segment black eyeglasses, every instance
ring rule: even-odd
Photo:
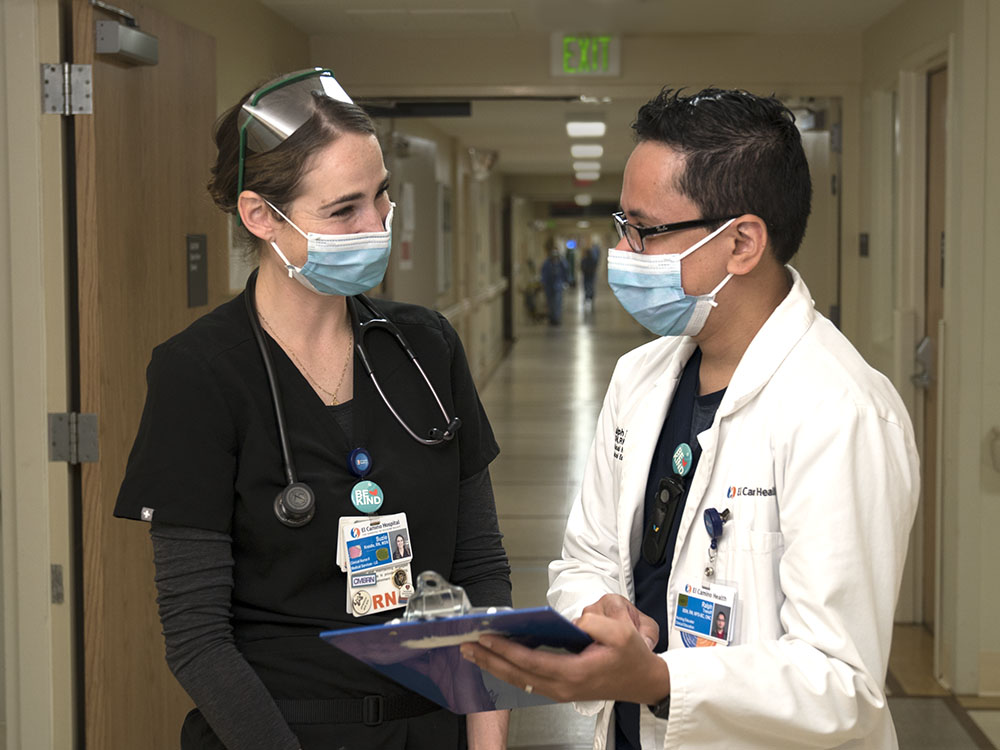
[[[722,223],[737,217],[731,216],[716,218],[699,219],[647,227],[640,227],[629,223],[626,219],[624,212],[616,212],[612,214],[619,237],[624,237],[633,251],[637,253],[644,253],[644,239],[649,236],[658,235],[670,232]]]

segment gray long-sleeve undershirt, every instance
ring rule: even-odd
[[[250,750],[297,750],[300,745],[260,679],[236,648],[231,622],[231,597],[233,586],[233,561],[230,536],[225,533],[154,523],[151,528],[159,612],[166,644],[166,659],[168,666],[226,747]],[[495,503],[487,468],[460,484],[461,511],[458,522],[452,581],[464,585],[473,604],[510,605],[509,567],[496,518]],[[498,570],[504,571],[508,580],[497,579]]]

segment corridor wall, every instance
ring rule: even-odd
[[[1000,569],[1000,552],[991,535],[1000,521],[1000,447],[994,430],[1000,427],[1000,343],[997,333],[1000,305],[991,285],[1000,270],[1000,256],[992,240],[1000,229],[1000,109],[1000,3],[996,0],[908,0],[863,33],[863,96],[872,124],[866,132],[870,153],[884,153],[886,122],[900,134],[894,150],[901,162],[894,165],[884,158],[865,163],[861,184],[862,228],[878,227],[880,240],[869,259],[859,259],[853,278],[858,288],[859,331],[886,331],[888,315],[922,320],[923,270],[922,201],[907,206],[907,197],[923,176],[919,163],[923,150],[920,114],[908,110],[907,97],[920,99],[920,77],[935,65],[947,64],[949,80],[946,190],[942,340],[938,372],[937,486],[924,488],[938,499],[939,558],[935,561],[937,579],[936,668],[938,677],[957,694],[1000,695],[1000,634],[995,625],[1000,613],[1000,589],[994,572]],[[908,404],[921,403],[907,375],[912,371],[912,341],[896,341],[895,353],[885,349],[875,335],[862,336],[862,344],[896,372],[895,381]],[[895,170],[896,192],[887,204],[884,199],[885,169]],[[899,211],[899,220],[886,224],[885,211]],[[893,301],[891,308],[879,302],[888,291]],[[892,262],[880,263],[878,254],[892,253]]]

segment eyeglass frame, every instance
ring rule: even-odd
[[[640,254],[645,252],[644,241],[646,237],[670,232],[722,223],[737,218],[738,215],[729,216],[718,218],[698,219],[671,223],[647,227],[640,227],[627,221],[623,210],[611,214],[620,238],[624,238],[633,251]],[[626,229],[630,227],[635,230],[639,238],[639,248],[634,247]]]
[[[333,71],[327,68],[313,68],[296,73],[293,73],[266,84],[255,91],[248,98],[246,103],[252,106],[256,106],[264,96],[286,86],[298,83],[311,77],[321,77],[325,75],[334,76]],[[237,196],[243,191],[246,151],[246,132],[252,117],[246,120],[240,127],[239,132],[240,139],[239,147]]]

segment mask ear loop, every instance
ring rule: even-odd
[[[678,259],[683,259],[702,246],[713,239],[717,236],[734,222],[735,218],[729,220],[686,250],[678,255]]]
[[[294,272],[300,272],[301,268],[297,267],[290,263],[278,246],[273,240],[269,243],[278,255],[284,264],[288,273],[289,278],[293,278]],[[305,233],[280,210],[265,198],[262,198],[267,205],[279,215],[302,236],[308,240],[308,235]]]
[[[734,275],[730,273],[707,295],[706,295],[708,303],[714,308],[718,307],[718,304],[715,298],[717,294],[728,282]]]
[[[729,220],[687,250],[679,255],[679,259],[682,259],[708,242],[717,236],[734,222],[735,218]],[[719,307],[714,298],[718,293],[732,277],[733,273],[729,273],[708,295],[703,296],[713,308]]]

